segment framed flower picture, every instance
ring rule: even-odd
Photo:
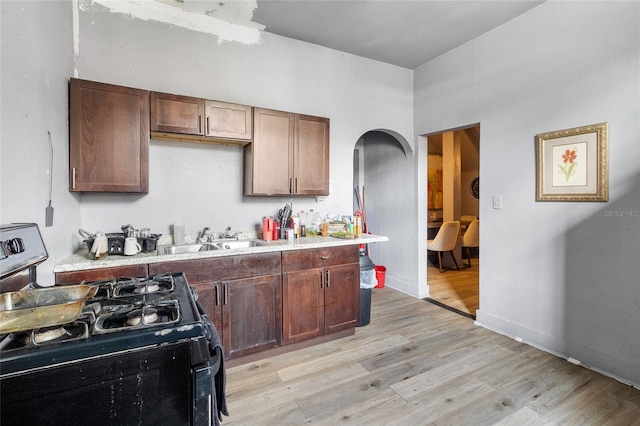
[[[592,125],[545,133],[536,135],[536,201],[608,201],[608,127],[606,123]]]

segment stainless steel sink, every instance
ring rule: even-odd
[[[205,243],[203,244],[199,243],[194,244],[173,245],[165,246],[158,246],[158,254],[175,254],[194,253],[204,251],[217,250],[221,248],[214,244]]]
[[[264,245],[260,241],[254,240],[235,240],[233,241],[227,241],[215,243],[216,246],[220,249],[224,249],[228,250],[233,249],[245,248],[261,246]]]

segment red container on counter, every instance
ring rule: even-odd
[[[272,238],[274,230],[274,222],[273,217],[263,217],[262,221],[263,227],[263,240],[268,241],[272,240]]]

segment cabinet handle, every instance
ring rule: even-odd
[[[224,302],[225,305],[229,304],[228,303],[228,285],[225,284],[223,288]]]
[[[329,258],[329,256],[327,255],[323,255],[319,258],[322,260],[328,260]]]
[[[220,287],[221,286],[217,285],[215,287],[215,304],[216,306],[220,305],[220,297],[219,290],[220,292]]]
[[[322,271],[320,271],[320,288],[323,288],[324,286],[324,272]]]
[[[329,288],[330,286],[330,272],[328,269],[326,272],[326,287]]]
[[[198,132],[201,133],[202,133],[202,115],[200,114],[198,118]]]
[[[209,131],[209,115],[208,117],[207,115],[206,120],[205,135],[208,135]]]
[[[72,189],[75,189],[76,187],[76,169],[74,166],[72,169]]]

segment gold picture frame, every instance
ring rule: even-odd
[[[589,201],[604,202],[608,201],[608,122],[545,133],[536,135],[536,201]]]

